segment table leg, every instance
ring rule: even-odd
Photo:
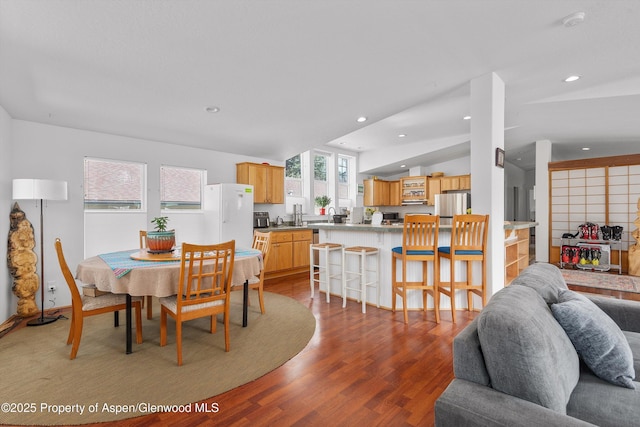
[[[246,328],[248,321],[248,300],[249,284],[247,279],[244,284],[243,291],[243,321],[242,326]]]
[[[131,328],[132,324],[132,298],[130,294],[126,294],[126,354],[132,354],[132,332]]]

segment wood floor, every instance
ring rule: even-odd
[[[306,348],[283,366],[252,382],[204,401],[210,407],[215,403],[219,409],[217,413],[169,414],[152,414],[115,423],[94,424],[101,427],[109,425],[132,426],[170,425],[175,426],[213,425],[222,426],[346,426],[360,425],[373,426],[432,426],[434,422],[434,402],[452,379],[452,338],[478,314],[465,311],[458,312],[457,324],[452,324],[450,311],[443,311],[440,325],[435,324],[433,312],[409,312],[409,326],[403,323],[402,313],[368,307],[366,315],[361,313],[361,307],[356,301],[349,301],[346,308],[342,309],[342,300],[334,296],[327,305],[324,292],[311,301],[308,275],[303,274],[292,278],[274,279],[264,284],[267,291],[292,297],[311,309],[317,320],[316,332]]]

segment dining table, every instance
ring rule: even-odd
[[[178,294],[179,286],[181,259],[181,253],[179,249],[168,253],[157,254],[151,253],[144,249],[135,249],[102,254],[85,259],[78,264],[75,277],[85,285],[94,285],[98,290],[118,294],[126,294],[126,354],[132,353],[132,297],[143,296],[167,297]],[[243,315],[242,326],[246,327],[248,323],[248,302],[249,280],[259,275],[261,270],[264,266],[262,252],[256,249],[248,248],[236,248],[234,255],[234,266],[232,274],[232,287],[243,286]]]

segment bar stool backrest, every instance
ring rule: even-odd
[[[404,217],[403,242],[403,247],[405,251],[424,251],[428,250],[433,251],[437,251],[439,224],[439,215],[409,214]]]
[[[484,252],[486,248],[488,233],[487,234],[488,227],[489,215],[469,214],[463,215],[454,215],[452,226],[451,247],[451,253],[462,250],[469,251],[480,251]]]

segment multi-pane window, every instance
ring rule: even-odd
[[[320,154],[314,154],[314,195],[317,196],[324,195],[328,195],[327,165],[327,156]]]
[[[353,180],[352,182],[350,171],[350,163],[353,158],[340,155],[338,158],[337,168],[338,174],[338,186],[339,198],[341,201],[345,199],[350,199],[351,189]]]
[[[109,160],[90,158],[85,158],[84,163],[84,210],[144,210],[144,195],[146,172],[146,165],[142,163]]]
[[[303,197],[303,180],[302,175],[301,156],[297,155],[286,160],[285,167],[285,191],[287,196],[299,197]]]
[[[161,210],[197,210],[201,209],[202,203],[202,190],[205,179],[205,173],[203,170],[166,166],[162,166],[160,173]]]

